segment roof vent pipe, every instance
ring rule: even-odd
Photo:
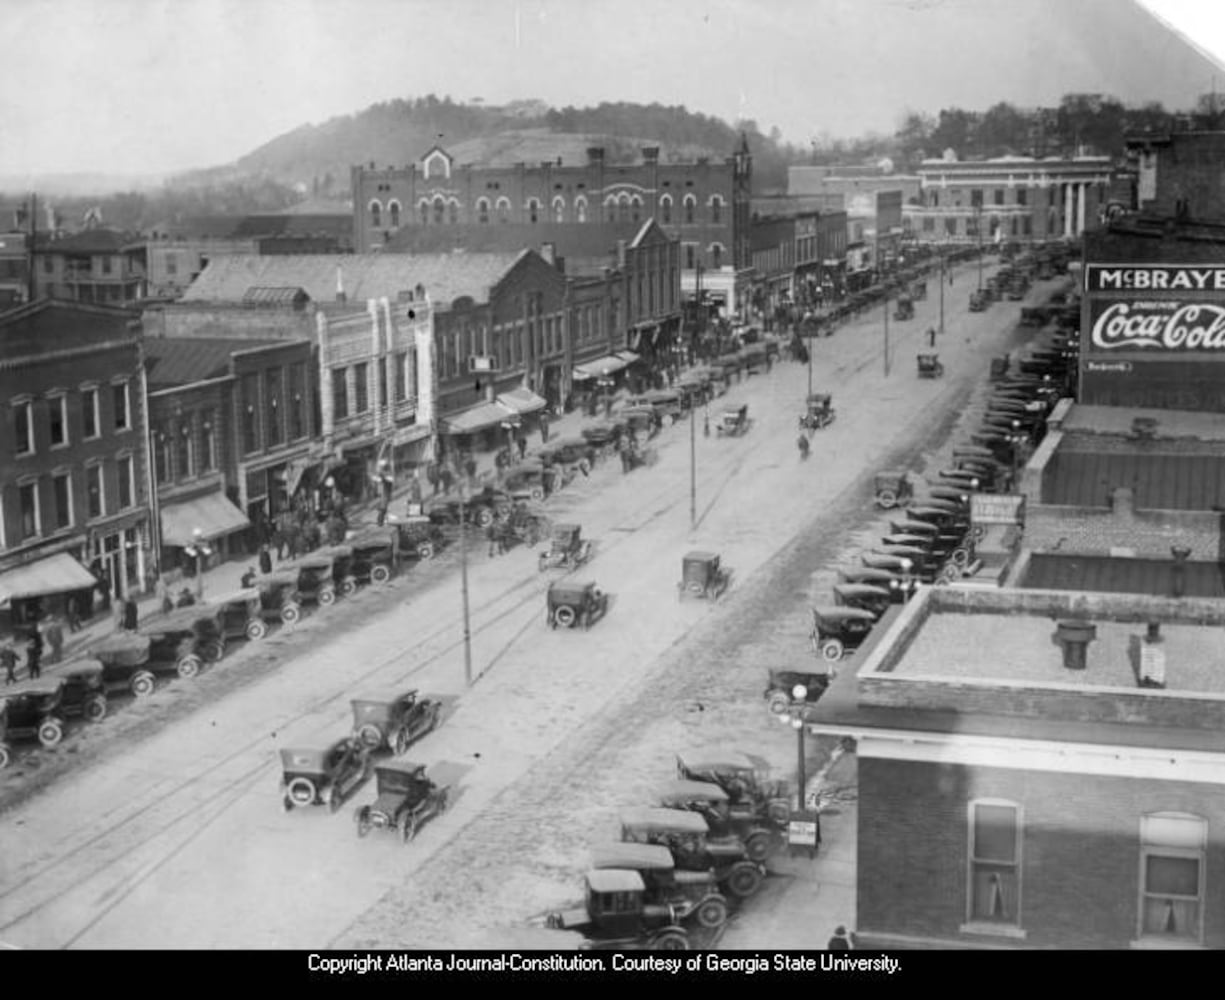
[[[1096,626],[1090,623],[1075,621],[1063,621],[1058,623],[1053,638],[1063,648],[1063,661],[1065,668],[1072,670],[1084,670],[1087,665],[1087,649],[1089,644],[1096,639]]]

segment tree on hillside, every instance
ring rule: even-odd
[[[938,151],[932,150],[931,146],[932,138],[937,123],[934,116],[907,109],[903,112],[899,126],[894,136],[898,158],[909,169],[917,168],[920,161],[926,157],[937,155]]]
[[[931,134],[931,142],[934,156],[941,156],[946,149],[952,148],[960,158],[967,158],[975,152],[973,143],[978,115],[956,108],[940,110],[935,128]]]
[[[1029,144],[1029,118],[1012,105],[1001,101],[983,113],[978,126],[976,143],[980,154],[988,157],[1014,155],[1024,152]]]

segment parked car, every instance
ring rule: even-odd
[[[731,572],[721,566],[720,556],[715,553],[695,550],[685,554],[682,561],[682,576],[678,584],[678,600],[690,595],[706,599],[716,600],[726,591],[730,583]]]
[[[299,603],[313,602],[321,606],[329,606],[335,603],[337,595],[335,572],[337,558],[344,555],[346,550],[338,546],[336,551],[330,552],[326,548],[316,550],[297,559],[281,564],[279,570],[296,570],[298,574],[296,588]]]
[[[913,319],[915,314],[914,305],[912,299],[907,295],[897,297],[893,319],[897,321],[905,321]]]
[[[582,538],[582,530],[580,525],[573,523],[558,523],[553,526],[549,548],[539,554],[538,567],[541,571],[552,568],[572,569],[588,561],[591,555],[591,542]]]
[[[361,585],[371,584],[379,587],[389,582],[394,573],[399,551],[398,540],[393,535],[393,529],[383,526],[368,528],[350,537],[347,541],[351,554],[346,573],[339,582],[343,594],[350,595]]]
[[[597,456],[601,459],[608,459],[615,453],[623,435],[627,432],[627,426],[624,420],[611,418],[583,427],[580,432],[583,438],[593,447],[597,450]]]
[[[969,301],[969,312],[981,312],[986,310],[990,303],[991,299],[989,291],[985,290],[977,290],[971,293]]]
[[[322,749],[281,749],[280,754],[282,765],[282,803],[285,810],[325,803],[334,813],[346,798],[370,776],[371,760],[368,750],[357,740],[347,736]]]
[[[256,578],[254,586],[259,591],[261,607],[261,617],[265,623],[278,621],[288,625],[298,622],[301,617],[301,600],[298,591],[298,581],[299,575],[296,569],[278,569],[274,573]]]
[[[71,661],[60,668],[54,676],[63,682],[58,709],[59,713],[68,718],[81,718],[91,722],[101,721],[108,713],[108,703],[103,675],[105,667],[93,657]]]
[[[878,507],[885,509],[892,509],[900,505],[905,505],[913,495],[913,486],[906,472],[894,470],[877,473],[875,477],[875,502]]]
[[[603,592],[591,581],[577,582],[559,580],[550,585],[547,595],[547,623],[552,629],[557,627],[570,628],[580,624],[586,631],[592,623],[605,615],[608,607],[608,595]]]
[[[857,608],[867,611],[878,618],[886,611],[892,602],[892,597],[889,590],[868,584],[840,584],[833,587],[835,604],[840,607]]]
[[[764,694],[768,709],[772,714],[782,716],[794,713],[805,719],[810,718],[813,708],[827,689],[832,680],[832,674],[778,669],[769,669],[768,682]]]
[[[665,846],[614,842],[590,849],[590,870],[618,869],[637,872],[644,882],[646,904],[672,907],[677,923],[691,920],[702,928],[715,929],[726,924],[729,912],[728,901],[722,894],[712,871],[705,872],[678,870],[671,853]]]
[[[619,949],[643,947],[653,950],[688,950],[689,938],[685,929],[677,923],[673,907],[666,904],[649,904],[646,900],[646,887],[640,872],[624,869],[589,870],[584,876],[585,894],[583,907],[549,913],[545,919],[546,926],[553,929],[581,931],[594,948]]]
[[[442,703],[436,699],[419,697],[417,688],[402,692],[387,692],[350,700],[353,717],[352,737],[372,753],[387,749],[397,756],[405,752],[411,744],[435,728],[441,717]]]
[[[746,857],[755,862],[763,863],[784,845],[780,824],[762,815],[749,802],[732,805],[728,793],[715,782],[677,779],[666,783],[659,789],[658,802],[661,808],[689,810],[704,817],[713,839],[735,838],[743,844]]]
[[[503,488],[514,499],[529,499],[536,502],[541,502],[553,491],[554,473],[538,460],[525,460],[511,469],[503,480]],[[591,442],[593,447],[600,447]]]
[[[236,638],[245,638],[249,640],[258,640],[264,638],[268,632],[260,590],[256,586],[216,596],[210,599],[207,606],[216,607],[221,625],[221,638],[226,641]],[[276,617],[279,621],[279,607]]]
[[[717,429],[717,436],[739,436],[743,434],[749,429],[748,404],[740,404],[733,406],[726,406],[721,414]]]
[[[914,592],[915,582],[912,576],[882,568],[861,566],[844,568],[838,570],[838,577],[842,582],[854,584],[859,583],[868,584],[890,591],[892,603],[905,603]]]
[[[939,360],[938,355],[929,353],[924,353],[916,355],[918,374],[920,378],[938,378],[944,375],[944,366]]]
[[[855,608],[813,607],[811,639],[815,652],[828,662],[836,662],[857,649],[868,637],[877,619],[872,613]]]
[[[624,842],[664,846],[670,850],[678,868],[685,870],[708,871],[713,869],[716,878],[729,894],[739,899],[747,898],[759,890],[766,873],[764,865],[749,859],[743,843],[737,838],[711,839],[707,821],[698,813],[688,810],[657,808],[623,809],[620,815],[621,838]]]
[[[767,769],[743,754],[732,751],[722,750],[713,752],[692,751],[677,755],[677,775],[682,779],[713,782],[727,792],[732,808],[745,808],[776,823],[786,823],[790,815],[791,790],[785,782],[770,779]]]
[[[388,519],[394,534],[393,545],[397,559],[410,558],[425,560],[433,558],[445,543],[445,535],[434,519],[424,514],[422,505],[410,505],[408,513],[404,515],[394,515]]]
[[[673,389],[650,390],[631,404],[641,403],[650,406],[656,411],[660,424],[664,427],[670,426],[678,421],[683,417],[685,410],[685,397],[679,392]]]
[[[799,419],[799,425],[801,429],[812,430],[822,429],[832,423],[835,418],[835,411],[832,405],[832,396],[827,393],[815,393],[808,396],[806,402],[806,411]]]
[[[398,830],[403,842],[408,843],[429,819],[445,810],[448,804],[449,788],[438,785],[428,777],[424,765],[405,762],[388,762],[376,767],[377,796],[374,803],[359,807],[355,814],[358,836],[363,837],[374,828]]]
[[[10,741],[36,739],[46,749],[54,748],[62,741],[66,729],[65,713],[62,706],[66,682],[61,678],[54,676],[23,681],[0,689],[0,766],[6,765],[11,756]]]
[[[423,504],[423,512],[434,524],[452,526],[460,524],[461,510],[466,523],[485,529],[498,518],[507,516],[514,503],[513,497],[498,489],[487,486],[462,501],[457,497],[445,496],[432,498]]]

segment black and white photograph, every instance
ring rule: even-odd
[[[680,974],[891,977],[924,952],[1225,949],[1225,8],[1193,0],[8,0],[0,14],[0,435],[0,951],[275,953],[301,979],[425,973]]]

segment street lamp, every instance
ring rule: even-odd
[[[463,628],[464,668],[465,684],[471,687],[472,677],[471,645],[468,576],[468,561],[466,541],[466,518],[467,484],[461,479],[459,483],[459,544],[461,564],[461,581]]]
[[[202,529],[196,527],[193,531],[193,541],[183,549],[188,556],[195,560],[196,591],[197,598],[203,598],[203,565],[204,559],[211,555],[213,550],[204,542]]]
[[[805,735],[806,725],[802,715],[802,704],[807,696],[806,688],[798,684],[791,694],[798,704],[792,704],[786,712],[777,716],[781,723],[795,730],[797,737],[797,797],[796,808],[801,811],[805,809],[806,764],[806,744]],[[797,695],[797,691],[804,692]]]

